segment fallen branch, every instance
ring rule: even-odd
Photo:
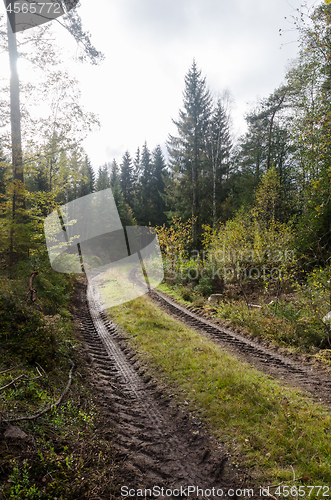
[[[42,375],[37,367],[36,367],[38,374],[38,376],[33,378],[27,379],[23,379],[24,375],[25,374],[22,374],[16,378],[6,385],[2,387],[0,387],[0,391],[1,391],[7,388],[13,384],[18,380],[21,379],[28,382],[38,379],[42,377]]]
[[[69,374],[68,381],[68,382],[64,390],[56,402],[45,409],[36,414],[31,416],[27,416],[19,417],[13,419],[7,420],[2,420],[2,422],[7,423],[16,422],[26,420],[33,420],[38,418],[44,414],[50,411],[61,403],[64,397],[67,393],[70,387],[72,380],[72,374],[75,367],[75,365],[70,359],[71,367]]]
[[[20,367],[22,365],[18,365],[15,367],[13,367],[1,372],[0,371],[0,375],[7,373],[16,369]]]
[[[1,391],[7,388],[13,384],[18,380],[22,378],[25,375],[23,374],[19,376],[6,385],[2,387],[0,387],[0,391]]]
[[[41,370],[42,370],[46,377],[47,379],[48,377],[48,376],[44,369],[43,368],[40,364],[36,362],[36,366],[37,364]]]
[[[30,299],[34,306],[35,305],[40,311],[42,310],[40,306],[37,303],[37,299],[36,295],[37,291],[33,288],[33,281],[36,275],[39,274],[39,271],[33,271],[35,272],[31,273],[29,283],[29,289],[26,296],[26,301],[30,300],[29,299],[29,295],[30,295]]]
[[[262,307],[261,305],[249,304],[247,304],[251,307],[258,308],[262,308]],[[273,299],[270,303],[266,304],[268,306],[272,305],[274,303]]]
[[[277,500],[277,498],[271,494],[269,492],[267,489],[262,488],[262,494],[265,496],[267,496],[275,500]]]

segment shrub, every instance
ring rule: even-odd
[[[204,297],[209,296],[212,292],[212,280],[208,278],[201,278],[199,281],[198,285],[195,287],[195,291],[200,294],[204,296]]]
[[[189,290],[185,288],[181,291],[182,298],[186,301],[190,302],[194,301],[193,300],[192,292]]]

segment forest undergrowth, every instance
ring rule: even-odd
[[[264,293],[263,288],[256,283],[244,285],[246,298],[239,284],[233,283],[224,286],[221,294],[217,286],[215,292],[218,296],[213,303],[208,300],[211,294],[213,299],[213,287],[204,285],[204,290],[209,292],[205,296],[201,291],[202,286],[197,283],[173,284],[160,284],[158,289],[172,297],[180,303],[201,313],[205,313],[226,326],[240,328],[245,335],[265,341],[289,351],[303,353],[313,357],[331,367],[331,351],[330,338],[328,334],[328,325],[323,324],[321,316],[324,317],[329,308],[325,305],[316,318],[314,304],[307,293],[290,291],[281,294],[277,301],[273,301],[276,295]]]
[[[45,259],[32,257],[11,268],[10,278],[8,272],[2,271],[0,293],[0,494],[0,499],[59,499],[66,500],[93,497],[114,491],[118,466],[115,453],[108,441],[101,438],[98,429],[101,419],[99,406],[92,397],[92,387],[77,325],[72,315],[74,289],[76,281],[75,277],[54,272]],[[30,302],[28,293],[30,274],[37,269],[40,273],[34,277],[33,285],[38,294],[36,304]],[[21,417],[31,417],[27,421]]]

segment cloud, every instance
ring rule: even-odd
[[[292,6],[285,0],[164,0],[99,0],[99,9],[103,16],[85,17],[87,26],[107,56],[103,68],[93,82],[95,89],[93,101],[94,109],[99,108],[103,125],[108,131],[109,142],[108,159],[110,152],[120,150],[124,143],[131,153],[146,140],[152,149],[158,143],[164,143],[169,132],[173,133],[171,118],[178,118],[178,112],[182,105],[182,94],[184,87],[184,78],[194,58],[206,79],[211,91],[216,94],[226,88],[230,89],[236,102],[234,128],[242,127],[247,102],[255,100],[256,96],[266,97],[281,83],[284,77],[287,60],[295,56],[297,45],[289,44],[296,36],[290,34],[283,40],[279,35],[279,29],[289,27],[284,16],[290,17],[296,7],[300,7],[300,0],[291,0]],[[98,157],[106,149],[98,147]],[[285,41],[286,45],[281,50],[281,44]]]

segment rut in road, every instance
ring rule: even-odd
[[[241,360],[246,361],[255,366],[260,370],[276,378],[280,379],[287,384],[293,386],[298,387],[313,396],[317,401],[322,402],[331,407],[331,375],[324,370],[318,368],[314,365],[303,359],[303,358],[282,354],[270,348],[267,348],[257,342],[236,333],[232,330],[216,324],[210,320],[204,318],[173,301],[163,293],[152,290],[149,294],[150,298],[160,306],[168,313],[181,321],[191,328],[196,330],[221,346],[237,355]]]
[[[135,478],[136,485],[146,488],[156,485],[173,489],[193,485],[203,488],[242,488],[245,474],[232,467],[229,457],[215,439],[210,436],[200,421],[182,409],[170,398],[164,395],[144,373],[133,351],[128,345],[125,338],[114,323],[102,311],[102,302],[97,290],[91,281],[87,290],[87,300],[81,292],[81,301],[88,306],[81,313],[82,329],[88,353],[94,364],[98,377],[97,386],[104,399],[104,407],[110,427],[104,430],[104,435],[111,435],[115,446]]]

